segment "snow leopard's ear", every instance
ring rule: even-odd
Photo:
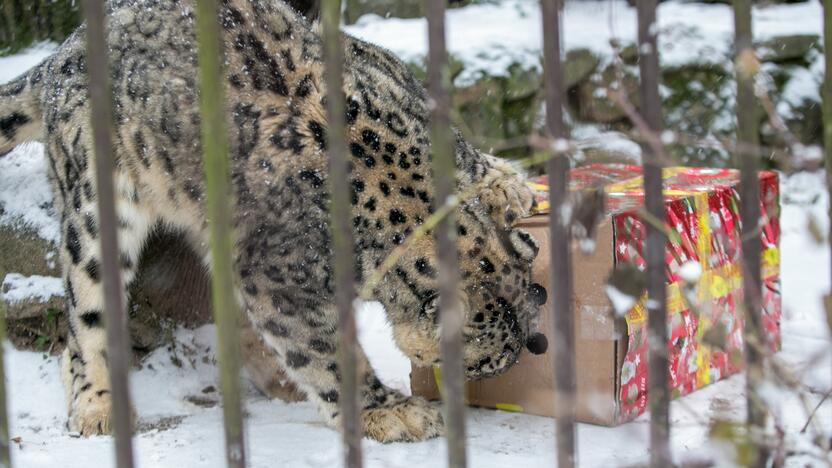
[[[318,19],[320,12],[320,0],[285,0],[290,6],[305,17],[312,23]]]

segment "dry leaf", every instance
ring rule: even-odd
[[[807,222],[807,228],[812,238],[816,244],[821,244],[825,242],[826,238],[826,233],[824,232],[815,216],[810,216]]]
[[[590,247],[582,250],[586,254],[592,253],[592,247],[598,225],[604,217],[604,192],[602,187],[594,188],[580,191],[573,194],[571,229],[572,235],[576,240],[580,241],[580,245]]]
[[[718,349],[725,350],[728,336],[724,324],[720,323],[716,323],[705,332],[702,341],[705,344]]]
[[[733,446],[736,459],[733,461],[739,466],[748,466],[753,459],[754,447],[744,423],[722,420],[714,420],[711,425],[709,437]]]
[[[636,300],[642,296],[646,288],[646,277],[645,273],[641,271],[634,265],[630,263],[622,263],[614,268],[608,280],[608,284],[623,293],[636,299]]]
[[[754,76],[760,71],[760,63],[752,49],[744,49],[737,58],[736,63],[738,73],[745,78],[749,78]]]

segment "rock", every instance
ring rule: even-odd
[[[422,2],[419,0],[347,0],[344,12],[344,19],[346,24],[354,24],[362,15],[369,14],[376,14],[383,17],[413,18],[422,16]]]
[[[542,76],[540,70],[524,68],[517,64],[511,64],[508,69],[508,76],[501,76],[494,78],[502,84],[504,99],[507,101],[522,100],[527,99],[536,95],[541,91],[542,85]]]
[[[823,147],[823,129],[822,106],[821,102],[808,97],[794,103],[782,102],[778,104],[777,108],[781,115],[786,126],[793,137],[801,144],[807,146],[814,145],[818,147]],[[797,148],[789,148],[789,142],[782,133],[777,131],[766,121],[761,127],[761,143],[775,149],[782,156],[789,157],[790,152]],[[809,163],[800,156],[796,159],[785,162],[783,168],[789,168],[789,164],[795,163],[801,166]]]
[[[676,67],[669,67],[662,70],[663,97],[662,102],[666,127],[693,139],[704,139],[713,135],[730,137],[734,131],[735,121],[735,110],[733,106],[733,99],[735,84],[732,74],[722,65],[710,63],[693,63]],[[670,156],[681,164],[697,166],[725,166],[728,156],[724,151],[691,145],[671,145],[667,149]]]
[[[565,56],[564,63],[564,81],[566,89],[571,88],[588,78],[598,67],[600,60],[591,50],[582,48],[568,51]]]
[[[542,71],[536,67],[525,67],[516,63],[508,67],[506,75],[500,76],[486,75],[483,71],[473,83],[456,86],[452,89],[452,114],[461,131],[478,147],[489,150],[492,144],[519,137],[525,137],[534,132],[542,109]],[[452,55],[449,64],[452,81],[465,71],[465,64]],[[426,79],[426,66],[423,62],[407,63],[415,77],[424,83]],[[524,156],[530,154],[529,148],[521,147],[496,151],[499,156]]]
[[[409,62],[406,64],[410,69],[414,76],[418,81],[422,82],[425,87],[427,87],[427,64],[425,60],[418,62]],[[453,83],[458,76],[464,71],[464,65],[462,61],[453,55],[449,54],[448,64],[450,80]]]
[[[619,83],[614,66],[609,66],[600,73],[596,73],[592,75],[578,86],[577,93],[573,94],[572,102],[577,108],[579,119],[586,121],[607,124],[617,123],[626,119],[626,115],[619,105],[608,98],[607,90],[619,85],[625,91],[632,105],[638,108],[639,102],[639,85],[638,78],[628,70],[624,69],[623,82]]]
[[[422,0],[347,0],[344,12],[344,19],[347,24],[354,24],[363,14],[375,14],[383,17],[412,18],[424,16],[425,12]],[[469,4],[472,0],[448,0],[448,7],[460,7]],[[293,0],[297,2],[302,0]]]
[[[7,336],[14,346],[23,349],[33,349],[46,350],[52,348],[56,350],[62,349],[66,328],[63,312],[65,306],[62,294],[49,294],[48,297],[29,297],[13,301],[2,300],[0,307],[5,307]],[[9,273],[17,273],[25,277],[37,276],[50,277],[60,276],[56,248],[53,244],[40,238],[34,230],[23,227],[7,225],[0,225],[0,284],[1,286]],[[0,296],[8,292],[9,283],[0,290]]]
[[[808,64],[810,52],[814,50],[820,51],[820,38],[816,35],[807,34],[805,35],[795,35],[775,37],[755,44],[757,54],[759,59],[763,62],[768,62],[781,64],[798,62],[796,63]]]
[[[35,231],[27,228],[3,224],[5,225],[0,225],[0,284],[7,273],[14,272],[27,276],[35,275],[48,276],[59,276],[56,247],[49,242],[40,238]]]
[[[490,78],[484,78],[469,86],[454,89],[452,93],[452,104],[455,112],[459,116],[460,124],[464,132],[472,134],[481,141],[501,139],[503,135],[503,125],[502,106],[503,98],[502,87],[497,80]]]
[[[822,106],[819,102],[809,99],[804,99],[799,105],[791,106],[791,116],[785,120],[786,125],[802,144],[806,144],[823,145],[823,127]]]
[[[733,108],[730,104],[734,86],[733,76],[722,66],[713,64],[691,64],[662,70],[662,83],[665,91],[663,95],[663,109],[667,122],[667,126],[692,135],[703,136],[712,131],[728,131],[733,125]],[[726,122],[717,122],[721,117],[726,119]]]
[[[52,41],[60,44],[82,22],[80,2],[76,0],[26,0],[24,1],[5,1],[0,9],[0,22],[3,26],[0,30],[0,56],[13,53],[29,46],[33,43],[41,41]]]
[[[751,3],[757,5],[787,4],[802,3],[809,1],[810,0],[751,0]],[[697,0],[698,2],[708,4],[722,4],[731,5],[733,2],[730,0]],[[634,6],[634,0],[628,0],[628,4],[629,3]]]
[[[534,132],[541,108],[542,88],[540,71],[515,64],[509,67],[508,76],[484,76],[471,85],[453,89],[452,104],[462,129],[476,145],[486,150],[490,150],[489,146],[494,143],[526,136]],[[498,155],[511,157],[528,155],[531,150],[527,147],[522,147],[496,151]]]

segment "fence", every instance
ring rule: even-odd
[[[240,365],[237,312],[233,296],[223,292],[232,290],[229,189],[228,148],[221,81],[220,47],[216,0],[197,0],[197,9],[204,158],[212,246],[213,300],[218,333],[227,458],[228,466],[243,467],[246,459],[239,382]],[[552,209],[550,219],[553,278],[551,288],[557,325],[550,332],[555,344],[556,367],[557,449],[559,467],[573,466],[576,461],[574,312],[571,305],[572,279],[569,230],[560,215],[567,196],[569,163],[562,109],[565,97],[561,61],[561,7],[558,0],[542,0],[547,133],[544,146],[549,149],[548,171]],[[87,23],[89,84],[97,166],[105,301],[107,309],[107,352],[113,396],[117,465],[124,468],[133,466],[129,396],[127,383],[128,355],[116,233],[116,214],[113,201],[112,102],[108,80],[103,0],[86,0],[84,11]],[[760,330],[760,244],[757,170],[758,148],[754,87],[755,61],[752,47],[750,0],[735,0],[738,141],[735,148],[742,168],[741,186],[745,303],[746,317],[748,426],[757,450],[753,466],[764,466],[769,458],[762,436],[768,421],[758,393],[763,376]],[[337,309],[340,317],[341,408],[345,466],[361,467],[361,429],[355,347],[353,245],[350,215],[343,94],[328,93],[331,205]],[[439,268],[444,408],[449,467],[466,467],[462,353],[462,314],[456,294],[459,279],[452,210],[436,206]],[[649,347],[649,388],[651,467],[671,466],[668,375],[666,293],[664,271],[665,236],[657,222],[647,222],[648,329],[650,342],[662,345]],[[629,113],[644,142],[644,179],[646,218],[664,219],[661,168],[665,159],[658,133],[662,129],[656,19],[657,0],[637,0],[642,114]],[[429,30],[429,91],[432,114],[432,154],[438,204],[450,203],[454,194],[454,158],[451,145],[448,60],[445,45],[445,0],[428,0],[427,11]],[[343,51],[339,43],[340,0],[322,1],[322,16],[327,89],[342,89]],[[0,366],[0,463],[10,467],[3,370]],[[827,166],[832,164],[832,80],[825,80],[825,130]],[[827,77],[832,71],[832,0],[825,0],[825,46]]]

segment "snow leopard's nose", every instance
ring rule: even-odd
[[[535,333],[528,337],[526,344],[527,349],[533,354],[537,355],[544,354],[548,347],[548,340],[544,334],[540,333]]]
[[[532,302],[537,306],[541,306],[546,303],[548,295],[546,289],[541,285],[537,283],[533,283],[529,289],[529,297]]]

